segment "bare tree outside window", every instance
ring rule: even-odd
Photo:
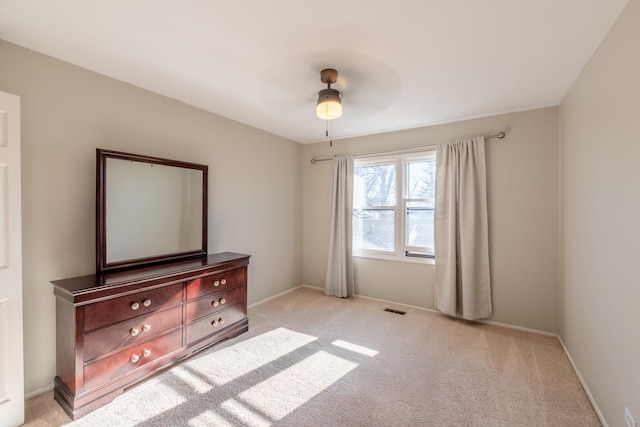
[[[434,244],[433,234],[434,220],[435,182],[435,160],[423,160],[425,161],[408,162],[407,167],[407,198],[405,199],[406,209],[406,246],[413,247],[424,247],[433,248]]]
[[[357,251],[361,250],[397,256],[432,256],[434,243],[433,229],[434,221],[435,177],[435,157],[433,152],[422,154],[418,157],[414,154],[404,159],[400,157],[356,163],[354,170],[353,248]],[[397,238],[397,232],[404,233],[404,238]]]
[[[396,164],[385,164],[359,167],[354,168],[354,246],[372,250],[395,251],[395,215],[396,193]]]

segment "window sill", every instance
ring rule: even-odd
[[[391,255],[377,254],[365,254],[355,253],[352,255],[354,258],[375,259],[384,260],[389,261],[411,263],[431,265],[435,265],[435,259],[431,258],[411,257]]]

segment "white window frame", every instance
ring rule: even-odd
[[[359,208],[387,210],[393,209],[395,218],[395,247],[393,251],[386,251],[367,249],[353,248],[353,257],[385,259],[390,260],[431,264],[435,263],[433,256],[407,255],[407,251],[415,253],[422,252],[425,248],[406,245],[406,207],[408,202],[420,201],[424,199],[408,199],[407,176],[408,163],[423,160],[432,160],[436,158],[435,148],[407,154],[399,154],[372,156],[354,160],[354,167],[394,164],[396,169],[396,202],[394,206],[353,206],[354,210]]]

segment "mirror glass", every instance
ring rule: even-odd
[[[98,272],[102,271],[206,254],[206,192],[207,166],[101,150],[98,156],[98,224],[97,234],[98,250]]]

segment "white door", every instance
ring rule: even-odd
[[[23,335],[22,314],[22,262],[21,229],[20,112],[20,97],[0,91],[0,426],[20,426],[24,421]]]

